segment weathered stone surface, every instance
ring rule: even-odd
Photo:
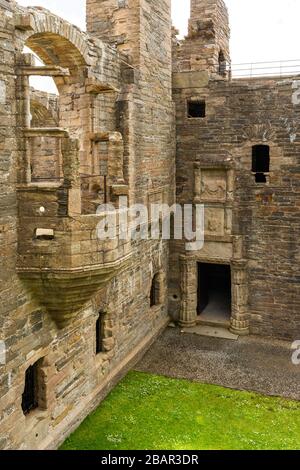
[[[177,200],[182,204],[192,202],[205,204],[205,225],[206,237],[203,249],[191,257],[185,253],[184,245],[178,241],[172,243],[170,249],[170,288],[171,310],[183,325],[187,320],[192,324],[197,320],[194,293],[198,281],[196,269],[196,262],[230,264],[232,281],[232,330],[241,334],[251,332],[260,335],[294,340],[300,336],[299,239],[299,162],[298,151],[300,106],[296,96],[297,88],[295,77],[230,80],[220,62],[220,51],[229,63],[229,32],[227,12],[223,0],[192,0],[189,33],[186,39],[179,42],[173,34],[173,95],[176,105],[177,135]],[[257,184],[252,169],[252,148],[256,145],[268,145],[270,149],[270,171],[265,175],[266,184]],[[187,106],[189,100],[206,102],[206,117],[196,119],[188,117]],[[196,74],[208,74],[207,82],[195,78]],[[190,278],[187,270],[192,262],[194,267]],[[186,275],[180,280],[183,271]]]
[[[85,33],[42,8],[22,8],[17,3],[0,1],[0,250],[1,258],[0,281],[0,339],[5,341],[7,351],[5,364],[1,365],[0,402],[1,448],[21,449],[55,447],[103,397],[169,321],[167,301],[168,242],[155,241],[98,240],[96,230],[101,217],[96,217],[96,208],[104,202],[118,203],[117,195],[128,195],[131,202],[147,202],[153,192],[164,194],[173,203],[175,146],[174,131],[174,111],[172,97],[170,0],[162,2],[162,14],[156,19],[157,4],[153,1],[133,2],[130,10],[117,3],[115,28],[121,26],[124,16],[135,32],[131,45],[130,57],[123,55],[121,35],[118,40],[120,51],[102,41],[102,34]],[[35,363],[38,369],[38,408],[25,416],[21,407],[26,370]],[[59,95],[51,95],[30,89],[28,76],[39,74],[53,76]],[[159,305],[150,309],[150,293],[153,276],[158,273],[160,286]],[[106,315],[103,326],[101,352],[96,354],[96,323],[100,313]],[[94,6],[88,1],[88,24],[97,17],[101,21],[103,2],[97,1]],[[22,54],[25,45],[41,58],[47,68],[36,68],[30,54]]]
[[[0,449],[55,448],[101,400],[169,322],[168,312],[185,327],[197,324],[197,262],[231,265],[232,279],[231,330],[239,335],[251,333],[286,339],[300,339],[299,248],[300,173],[299,168],[299,102],[297,77],[232,80],[226,66],[229,61],[229,31],[227,10],[222,0],[192,0],[188,37],[182,42],[171,36],[171,0],[87,0],[87,34],[42,8],[22,8],[15,2],[0,0],[0,337],[6,345],[6,364],[0,364]],[[127,196],[129,204],[175,203],[175,191],[178,203],[205,204],[205,242],[201,251],[186,251],[185,241],[97,239],[97,225],[104,215],[95,216],[99,204],[110,203],[118,210],[118,195]],[[38,408],[25,416],[21,408],[26,372],[33,364],[37,366]],[[251,164],[253,145],[269,145],[271,164],[264,183],[256,183]],[[30,89],[29,73],[53,76],[58,90],[57,96]],[[22,54],[26,45],[47,65],[44,69],[35,66],[32,54]],[[202,118],[194,115],[196,104],[201,104]],[[153,285],[156,302],[152,306]]]

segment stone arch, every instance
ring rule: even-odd
[[[91,173],[92,159],[90,155],[90,142],[89,138],[90,126],[90,97],[86,89],[86,80],[89,75],[88,70],[91,64],[89,50],[91,44],[88,35],[66,21],[43,8],[38,7],[20,8],[22,13],[16,28],[20,31],[19,41],[20,49],[26,46],[47,66],[57,66],[69,70],[70,76],[62,74],[52,76],[58,91],[58,128],[67,130],[72,138],[79,141],[81,163],[82,161],[81,173]],[[34,163],[36,171],[36,178],[46,178],[46,176],[60,180],[63,166],[60,150],[52,152],[47,140],[45,149],[45,138],[42,147],[36,138],[37,144],[33,150],[37,156]],[[87,117],[83,121],[78,118],[83,109]],[[52,153],[60,156],[53,164]],[[24,94],[26,94],[26,76],[23,80]],[[56,137],[57,145],[61,145],[61,136]],[[31,146],[35,144],[34,137],[30,137]],[[41,167],[40,163],[46,163],[40,172]],[[27,159],[32,157],[27,153]],[[29,170],[31,165],[26,165]],[[47,75],[47,71],[41,75]],[[53,169],[48,171],[49,166]],[[40,155],[44,159],[39,159]],[[46,151],[44,156],[44,148]]]
[[[72,71],[75,68],[86,66],[90,65],[88,38],[87,34],[79,30],[78,28],[43,8],[37,7],[26,8],[27,13],[30,15],[30,30],[26,32],[25,39],[25,43],[31,50],[37,54],[46,65],[57,65],[68,68]]]

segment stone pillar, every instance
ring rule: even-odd
[[[248,296],[247,273],[247,260],[243,259],[243,244],[242,237],[237,236],[233,238],[233,259],[231,264],[232,278],[232,314],[230,331],[241,336],[249,334],[249,329]]]
[[[181,307],[180,312],[179,325],[186,328],[195,326],[197,321],[197,281],[198,277],[197,272],[197,264],[195,260],[183,256],[180,258],[181,280]]]

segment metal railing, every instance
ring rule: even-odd
[[[281,77],[295,75],[300,74],[300,58],[295,60],[277,61],[270,61],[251,63],[230,64],[227,67],[228,72],[233,79],[238,78],[255,78],[273,76]]]

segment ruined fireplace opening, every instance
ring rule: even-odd
[[[230,322],[231,312],[231,269],[229,265],[198,263],[198,317],[201,322],[206,322],[214,324],[222,324],[226,325]]]

